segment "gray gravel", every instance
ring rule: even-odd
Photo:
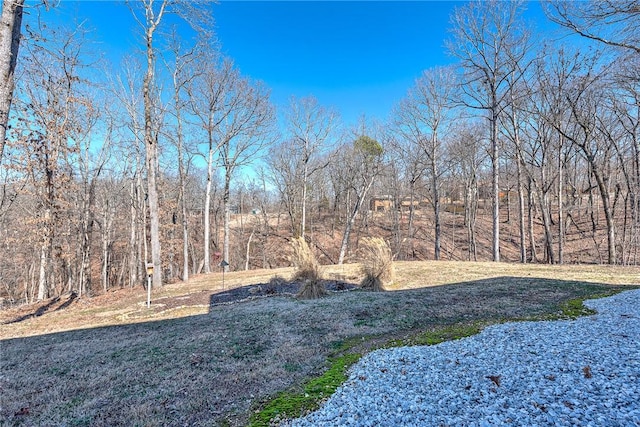
[[[349,378],[319,410],[303,418],[291,421],[292,426],[611,426],[640,426],[640,290],[632,290],[604,299],[586,301],[585,305],[596,310],[599,314],[570,321],[520,322],[492,326],[475,336],[434,346],[408,347],[373,351],[351,368]]]

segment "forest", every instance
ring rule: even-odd
[[[370,236],[384,237],[397,260],[484,260],[529,263],[592,263],[636,265],[640,262],[640,9],[635,1],[542,2],[542,7],[557,36],[539,32],[524,18],[525,1],[474,1],[457,5],[451,15],[449,38],[443,42],[457,63],[424,70],[387,118],[363,117],[357,125],[344,125],[337,110],[313,97],[291,98],[288,105],[275,105],[264,82],[240,72],[232,58],[225,57],[216,38],[212,5],[209,1],[147,0],[122,3],[122,13],[132,14],[138,24],[137,49],[114,65],[103,59],[86,21],[69,28],[46,22],[56,2],[4,0],[0,38],[0,306],[31,302],[72,292],[81,296],[101,294],[113,288],[147,286],[147,266],[153,266],[153,286],[189,279],[193,274],[288,266],[291,238],[303,236],[326,265],[357,261],[359,239]]]

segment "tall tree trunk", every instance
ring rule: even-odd
[[[564,171],[563,148],[562,139],[561,137],[558,152],[558,192],[557,196],[558,200],[558,264],[563,264],[564,260],[564,204],[563,198],[564,188]]]
[[[555,263],[555,258],[553,246],[553,233],[551,229],[551,221],[550,204],[548,194],[549,193],[543,190],[538,192],[540,200],[539,201],[542,214],[545,237],[545,245],[548,263],[553,264]]]
[[[186,283],[189,279],[189,238],[188,217],[188,213],[185,200],[185,181],[182,177],[180,185],[180,190],[182,202],[181,206],[182,212],[182,223],[183,245],[183,267],[182,280]]]
[[[531,258],[531,262],[537,262],[537,255],[535,243],[534,216],[533,212],[534,210],[534,191],[531,177],[528,180],[527,193],[528,191],[528,210],[528,223],[529,239],[529,243]]]
[[[91,288],[91,273],[90,269],[91,251],[91,237],[93,226],[93,216],[91,212],[91,203],[86,199],[83,204],[83,214],[81,228],[81,252],[80,275],[78,283],[78,296],[81,297]],[[91,199],[91,196],[84,196]]]
[[[183,256],[182,279],[186,283],[189,279],[189,245],[188,215],[185,197],[185,180],[184,159],[182,137],[182,121],[179,112],[177,115],[178,128],[177,132],[178,144],[179,191],[181,210],[181,222],[183,238],[182,247]]]
[[[210,258],[211,260],[210,251],[210,246],[211,234],[210,230],[211,226],[210,221],[211,197],[211,193],[213,174],[213,157],[214,153],[213,142],[213,137],[210,130],[209,133],[209,148],[207,166],[207,180],[205,197],[204,210],[204,273],[206,274],[211,273]]]
[[[228,264],[230,264],[230,214],[231,208],[229,203],[230,201],[230,189],[231,171],[227,169],[225,176],[223,199],[224,220],[223,225],[223,260]],[[227,272],[229,271],[229,265],[224,265],[224,271]]]
[[[245,271],[249,271],[250,261],[250,247],[255,231],[255,225],[251,232],[247,242],[245,256]]]
[[[493,229],[492,238],[492,245],[493,261],[500,262],[500,209],[499,204],[500,200],[499,193],[499,166],[498,143],[498,107],[494,92],[491,110],[490,128],[491,134],[491,151],[492,173],[492,225]]]
[[[615,264],[617,260],[615,241],[615,224],[613,218],[613,209],[611,205],[609,190],[601,173],[594,163],[592,170],[597,183],[602,200],[607,230],[607,241],[608,255],[607,260],[608,264]]]
[[[110,245],[111,223],[112,219],[109,211],[110,209],[108,199],[106,199],[103,207],[102,218],[102,255],[101,278],[104,293],[108,292],[109,276],[109,249]]]
[[[520,137],[520,127],[518,123],[516,104],[513,92],[514,88],[512,84],[509,89],[511,105],[510,117],[511,125],[513,129],[513,140],[515,148],[516,160],[516,175],[517,183],[518,205],[519,244],[520,258],[520,263],[526,263],[526,242],[525,219],[525,204],[524,199],[523,176],[524,161],[522,154],[522,147]],[[510,205],[509,207],[509,215],[510,213]]]
[[[143,164],[139,162],[139,171],[137,175],[136,191],[137,199],[137,203],[136,207],[137,211],[137,263],[137,278],[138,282],[142,281],[146,286],[146,264],[148,261],[148,244],[147,221],[147,211],[146,202],[144,196],[145,192],[144,189],[142,176]]]
[[[439,192],[437,186],[436,178],[433,178],[432,183],[434,187],[433,191],[433,195],[434,227],[435,236],[434,243],[434,260],[440,260],[441,248],[441,229],[440,206],[440,197]]]
[[[437,154],[436,150],[437,142],[434,129],[434,135],[432,143],[432,150],[430,154],[431,181],[432,191],[432,196],[433,200],[432,203],[434,215],[434,232],[435,236],[434,241],[434,260],[440,260],[441,246],[441,229],[440,206],[440,197],[438,185],[438,170],[436,162]]]
[[[140,262],[138,248],[140,239],[137,239],[138,221],[138,199],[135,182],[132,178],[130,189],[130,223],[129,246],[129,286],[134,287],[138,282],[138,268]]]
[[[37,300],[40,301],[48,297],[47,270],[47,266],[49,257],[47,252],[48,250],[48,243],[45,239],[41,247],[39,272],[38,285]]]
[[[518,203],[518,219],[519,229],[520,263],[527,263],[526,252],[526,242],[525,219],[525,207],[524,192],[522,170],[522,157],[518,149],[517,160],[517,181]]]
[[[161,248],[159,226],[159,206],[156,177],[158,154],[157,140],[154,138],[152,130],[153,123],[152,110],[151,87],[154,77],[154,59],[153,36],[156,26],[154,25],[147,29],[146,34],[147,69],[143,84],[144,115],[145,123],[145,148],[147,172],[148,197],[149,205],[151,248],[151,255],[153,267],[153,287],[162,287],[162,277]]]
[[[356,194],[356,203],[347,220],[341,244],[338,262],[338,266],[342,264],[344,260],[348,246],[349,238],[353,225],[368,191],[373,183],[373,177],[361,190],[360,192]]]
[[[415,212],[414,214],[415,186],[415,181],[413,181],[409,184],[411,185],[410,190],[410,204],[408,216],[408,229],[407,233],[410,241],[410,250],[411,252],[410,259],[413,259],[414,255],[414,218]]]
[[[2,9],[2,14],[0,24],[0,164],[2,164],[8,122],[14,87],[14,75],[19,49],[24,0],[3,0]]]
[[[304,164],[303,175],[302,202],[301,223],[300,232],[300,236],[304,239],[305,235],[306,221],[306,210],[307,192],[308,170],[308,165],[306,160]]]
[[[38,285],[38,301],[48,297],[52,289],[54,282],[52,275],[52,264],[54,225],[54,219],[55,215],[53,211],[55,206],[54,179],[54,172],[51,165],[55,163],[56,157],[54,154],[53,159],[48,158],[45,173],[46,177],[45,198],[44,202],[46,206],[43,217],[43,239],[41,248],[40,265]]]
[[[465,203],[465,220],[467,228],[467,234],[469,243],[468,246],[468,259],[471,261],[477,261],[477,248],[475,236],[476,208],[477,210],[477,193],[474,183],[469,183],[466,190],[465,195],[466,200]]]

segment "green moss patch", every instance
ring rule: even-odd
[[[278,420],[299,417],[318,408],[321,402],[333,394],[340,385],[346,381],[347,377],[346,370],[361,358],[361,354],[348,354],[331,360],[330,368],[320,376],[310,380],[302,385],[303,392],[287,391],[280,393],[266,404],[262,409],[251,416],[249,423],[249,427],[256,427],[269,426],[272,420]]]
[[[571,299],[560,305],[560,313],[556,316],[548,316],[546,320],[552,320],[575,319],[582,316],[587,316],[596,314],[596,311],[587,307],[583,304],[585,300],[605,298],[616,294],[622,291],[621,289],[612,289],[611,291],[589,295],[585,297]]]
[[[420,333],[406,338],[393,340],[389,342],[385,345],[386,348],[406,346],[431,345],[435,345],[447,341],[455,340],[471,336],[477,334],[482,330],[482,326],[478,323],[474,323],[472,324],[455,324],[444,326]]]

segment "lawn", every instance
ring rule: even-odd
[[[398,263],[394,292],[377,293],[357,291],[336,293],[320,300],[304,301],[279,296],[213,306],[206,303],[211,294],[223,290],[220,275],[199,276],[187,284],[173,284],[154,292],[154,304],[147,310],[142,289],[124,290],[92,299],[79,299],[57,311],[63,300],[51,305],[38,316],[29,317],[44,305],[2,311],[0,329],[0,425],[83,425],[92,426],[133,425],[247,425],[249,417],[278,397],[289,396],[291,400],[331,367],[330,360],[343,360],[381,346],[429,342],[434,333],[484,325],[506,320],[527,318],[544,319],[559,315],[568,301],[606,293],[640,281],[640,268],[593,266],[527,266],[486,263],[427,262],[421,263]],[[275,275],[288,276],[290,269],[229,273],[225,278],[225,288],[267,281]],[[351,281],[359,280],[356,265],[325,267],[325,276]]]

